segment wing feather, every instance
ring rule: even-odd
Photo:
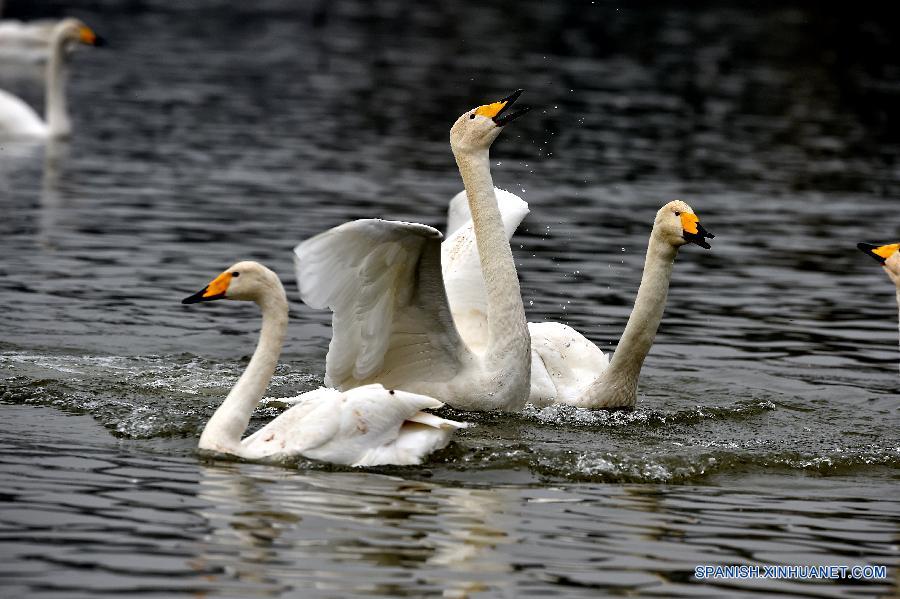
[[[388,390],[379,384],[360,386],[345,392],[323,388],[303,394],[294,406],[242,442],[243,456],[253,459],[281,456],[303,455],[308,458],[346,465],[418,464],[427,454],[446,445],[457,429],[466,428],[467,424],[444,419],[421,410],[440,408],[443,403],[431,397],[400,391]]]
[[[406,381],[449,381],[459,370],[468,351],[453,324],[440,267],[440,232],[424,225],[376,219],[365,219],[346,223],[307,240],[295,248],[295,266],[301,299],[313,308],[331,308],[333,332],[326,361],[326,384],[346,390],[375,380],[391,386],[402,386]]]

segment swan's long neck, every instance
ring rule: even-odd
[[[473,222],[480,263],[487,293],[487,314],[488,342],[485,361],[489,364],[518,369],[521,364],[525,373],[515,372],[510,374],[517,376],[527,376],[530,362],[530,341],[520,289],[511,248],[506,236],[491,177],[488,149],[462,150],[454,148],[454,153],[465,187]]]
[[[644,361],[651,348],[664,311],[677,248],[651,234],[641,281],[633,309],[609,367],[602,374],[588,389],[586,398],[591,407],[629,407],[635,404],[639,376]]]
[[[46,69],[45,110],[45,117],[49,135],[55,137],[61,137],[69,135],[71,131],[71,125],[68,113],[65,90],[68,71],[64,47],[65,43],[65,36],[59,33],[52,38],[50,48],[50,54]]]
[[[288,321],[288,306],[283,288],[279,283],[277,288],[257,301],[262,311],[262,328],[256,349],[246,369],[221,405],[210,419],[201,435],[199,448],[225,453],[235,453],[240,446],[241,437],[248,426],[253,410],[262,398],[276,367],[281,351]]]

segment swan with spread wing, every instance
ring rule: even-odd
[[[462,253],[477,246],[476,257],[483,279],[484,342],[468,344],[458,329],[450,312],[441,267],[441,234],[433,228],[419,224],[371,219],[349,222],[314,237],[295,247],[295,263],[301,298],[311,307],[332,309],[332,336],[326,361],[326,384],[343,390],[374,383],[435,397],[462,410],[519,410],[528,398],[531,363],[530,340],[514,261],[495,196],[490,169],[489,147],[506,125],[525,113],[526,109],[511,110],[522,90],[506,98],[468,111],[457,119],[450,131],[451,148],[464,183],[472,228],[459,234],[450,250]]]

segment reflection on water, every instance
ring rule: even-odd
[[[900,145],[897,37],[879,11],[794,5],[677,7],[523,1],[409,6],[393,2],[89,1],[65,6],[114,42],[106,51],[74,53],[69,93],[76,135],[61,144],[0,143],[0,389],[5,433],[0,444],[2,592],[18,596],[145,593],[247,596],[295,593],[531,596],[619,593],[672,596],[736,591],[831,596],[890,592],[884,584],[736,583],[715,588],[690,579],[696,563],[897,563],[896,471],[900,463],[896,311],[890,284],[854,244],[894,238]],[[513,243],[529,319],[567,321],[605,349],[613,349],[633,303],[652,217],[663,202],[683,197],[717,235],[712,251],[687,246],[678,258],[666,314],[641,380],[639,407],[631,414],[610,414],[555,408],[510,415],[450,415],[478,423],[424,466],[359,473],[301,461],[280,469],[242,463],[202,464],[192,452],[200,430],[241,370],[254,344],[259,316],[251,305],[217,305],[198,313],[178,304],[209,272],[240,259],[260,259],[282,275],[290,294],[292,321],[283,362],[251,426],[259,426],[282,410],[279,400],[315,388],[322,378],[329,314],[308,309],[295,298],[290,249],[298,241],[351,218],[379,216],[443,226],[446,203],[461,187],[446,136],[455,114],[521,86],[534,110],[503,134],[493,152],[495,182],[527,199],[533,209]],[[0,83],[40,106],[41,90],[25,72],[0,67]],[[49,16],[62,2],[8,4],[19,16]]]
[[[170,596],[191,592],[203,596],[389,596],[504,597],[537,596],[593,597],[603,593],[647,596],[730,595],[737,589],[762,596],[774,594],[837,597],[852,591],[860,596],[886,596],[895,582],[731,581],[696,583],[691,576],[697,564],[886,564],[896,570],[899,509],[895,499],[881,496],[879,486],[860,478],[821,483],[812,478],[750,477],[715,486],[497,484],[474,486],[439,468],[429,480],[355,471],[298,471],[248,463],[198,461],[191,444],[179,440],[115,441],[88,417],[65,415],[47,408],[2,406],[10,436],[0,447],[0,540],[4,594],[29,597],[76,596],[101,593]]]
[[[508,588],[513,568],[493,553],[513,541],[502,527],[505,513],[515,509],[516,491],[504,488],[490,489],[453,488],[422,482],[369,474],[339,473],[275,476],[268,470],[252,472],[252,466],[217,466],[204,469],[198,496],[217,508],[203,512],[214,532],[201,548],[210,550],[196,559],[206,568],[235,574],[239,579],[277,587],[279,565],[294,570],[294,583],[323,592],[361,592],[381,594],[406,594],[410,589],[403,570],[418,570],[424,579],[421,586],[454,597],[481,590]],[[222,547],[233,547],[232,551],[223,554]],[[299,573],[296,564],[304,565]]]

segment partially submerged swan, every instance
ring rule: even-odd
[[[891,280],[895,284],[898,307],[898,312],[900,312],[900,243],[891,244],[878,246],[862,242],[857,244],[858,249],[872,257],[881,264]]]
[[[259,263],[247,261],[233,265],[198,292],[181,301],[186,304],[225,299],[255,302],[262,310],[263,322],[258,345],[246,369],[221,405],[209,420],[200,437],[199,448],[249,459],[275,458],[301,455],[313,459],[351,466],[400,465],[418,464],[428,454],[447,445],[455,431],[467,424],[444,419],[421,410],[442,407],[442,403],[433,398],[397,390],[388,390],[377,384],[362,386],[345,392],[323,388],[300,395],[293,406],[250,436],[241,439],[256,406],[262,398],[278,362],[288,321],[288,302],[282,285],[276,274]]]
[[[78,19],[68,18],[59,22],[53,27],[49,42],[49,58],[46,66],[45,87],[45,119],[41,118],[34,110],[18,97],[0,90],[0,137],[25,137],[32,138],[65,137],[71,134],[71,122],[68,114],[65,87],[68,69],[66,51],[66,44],[77,43],[94,46],[101,46],[105,44],[104,40]]]
[[[519,410],[529,397],[530,341],[514,261],[494,195],[489,160],[489,148],[505,126],[526,111],[510,111],[522,90],[502,100],[470,110],[459,117],[451,129],[451,147],[464,182],[473,222],[470,242],[477,245],[477,260],[487,282],[484,293],[486,342],[478,348],[464,342],[451,316],[441,270],[440,232],[426,225],[373,219],[350,222],[315,236],[294,248],[298,283],[303,301],[315,308],[330,308],[333,312],[333,331],[326,364],[326,384],[344,390],[374,382],[438,398],[456,408],[466,410]]]
[[[532,353],[531,385],[529,401],[537,406],[563,404],[587,408],[626,408],[635,406],[640,370],[653,342],[664,311],[672,269],[679,248],[689,242],[710,249],[706,239],[714,237],[699,224],[699,219],[684,201],[668,202],[658,211],[650,237],[642,279],[633,310],[611,361],[598,347],[568,325],[554,322],[529,323]],[[468,260],[457,258],[456,263],[467,271],[453,278],[447,275],[448,266],[444,266],[453,319],[466,324],[459,327],[461,331],[478,331],[480,315],[465,305],[460,306],[453,301],[461,295],[478,296],[478,283],[484,280],[477,268],[477,262],[470,256]],[[527,204],[512,194],[497,189],[497,197],[507,232],[511,235],[528,211]],[[448,215],[448,231],[456,229],[455,235],[470,225],[465,222],[466,214],[457,197],[452,200]],[[466,282],[456,289],[459,281]]]

